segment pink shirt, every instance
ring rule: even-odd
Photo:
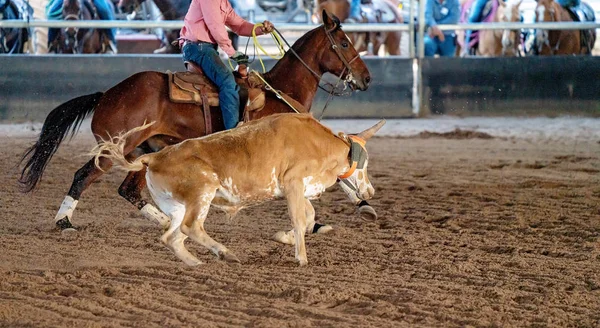
[[[225,26],[229,27],[235,33],[242,36],[251,36],[252,32],[253,24],[243,19],[235,13],[228,0],[192,0],[188,11],[184,19],[184,26],[180,33],[180,37],[186,39],[193,41],[202,41],[206,42],[217,43],[226,54],[231,58],[235,51],[228,36]],[[259,28],[256,35],[263,35],[263,31]]]

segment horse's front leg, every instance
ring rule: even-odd
[[[146,186],[146,178],[145,180],[146,169],[144,168],[143,170],[135,172],[129,172],[129,173],[119,188],[118,191],[121,196],[137,207],[145,218],[153,222],[157,222],[164,230],[168,229],[170,222],[170,218],[163,213],[153,205],[149,203],[144,199],[142,197],[141,192]]]

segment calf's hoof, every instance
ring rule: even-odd
[[[333,231],[333,227],[329,225],[325,225],[317,223],[315,223],[313,229],[312,233],[315,234],[322,234],[330,232],[332,229]]]
[[[376,220],[378,217],[376,211],[369,205],[362,205],[364,206],[360,206],[358,210],[359,213],[364,219],[369,220]]]
[[[220,259],[230,263],[236,263],[241,264],[241,262],[237,257],[237,256],[230,252],[219,252],[219,257]]]
[[[276,241],[281,243],[291,245],[295,245],[295,240],[294,236],[289,234],[285,231],[280,231],[275,234],[274,234],[272,238]]]
[[[297,260],[300,267],[306,266],[308,263],[308,261],[306,260]]]

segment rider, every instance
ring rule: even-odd
[[[92,0],[92,1],[101,20],[114,20],[115,18],[113,5],[110,0]],[[62,12],[63,0],[50,0],[46,7],[46,15],[48,20],[62,20]],[[117,53],[116,40],[116,31],[115,27],[110,29],[103,29],[108,37],[110,49],[115,55]],[[60,30],[56,28],[50,28],[48,31],[48,47],[53,42],[54,42]]]
[[[481,22],[483,9],[489,0],[475,0],[473,4],[470,9],[471,10],[468,17],[467,22],[470,23],[476,23]],[[465,30],[465,45],[462,53],[462,57],[468,54],[470,49],[469,44],[471,38],[472,30]]]
[[[349,17],[347,18],[345,22],[350,23],[357,23],[362,22],[361,10],[360,6],[361,2],[361,0],[350,0],[350,10]]]
[[[236,127],[239,121],[239,88],[232,73],[224,64],[217,51],[218,45],[233,60],[239,64],[248,64],[248,56],[239,51],[235,51],[225,29],[225,25],[240,36],[252,36],[253,24],[245,20],[236,14],[228,0],[192,0],[184,21],[184,25],[180,34],[180,46],[182,50],[184,61],[190,61],[200,66],[204,73],[219,88],[219,101],[223,116],[225,129],[230,129]],[[271,22],[265,20],[262,27],[256,29],[256,34],[260,35],[272,32],[274,28]]]

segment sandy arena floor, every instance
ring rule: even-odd
[[[145,220],[116,191],[125,174],[114,170],[92,185],[79,202],[73,222],[82,228],[78,234],[62,235],[53,229],[53,218],[69,187],[73,174],[88,158],[78,156],[94,146],[90,133],[82,133],[70,143],[63,145],[47,169],[39,189],[29,196],[17,192],[17,160],[36,134],[20,126],[3,126],[0,147],[0,214],[0,327],[232,327],[433,327],[493,327],[600,327],[600,120],[570,123],[553,118],[547,121],[492,119],[482,122],[463,120],[463,128],[482,133],[423,134],[415,137],[405,137],[446,125],[450,132],[457,124],[446,121],[414,120],[391,122],[381,137],[369,141],[370,175],[377,194],[371,203],[381,216],[376,222],[362,221],[337,186],[315,203],[318,221],[334,225],[333,233],[307,236],[309,266],[300,268],[295,264],[293,247],[270,241],[273,232],[291,228],[284,203],[279,201],[244,210],[230,223],[219,213],[212,210],[206,225],[210,235],[230,248],[244,263],[238,266],[222,263],[206,250],[188,241],[187,245],[207,264],[192,268],[186,267],[159,242],[160,228]],[[351,123],[331,122],[337,129]],[[558,123],[557,133],[546,128]],[[496,136],[489,140],[483,132]],[[526,133],[537,129],[545,133]]]

